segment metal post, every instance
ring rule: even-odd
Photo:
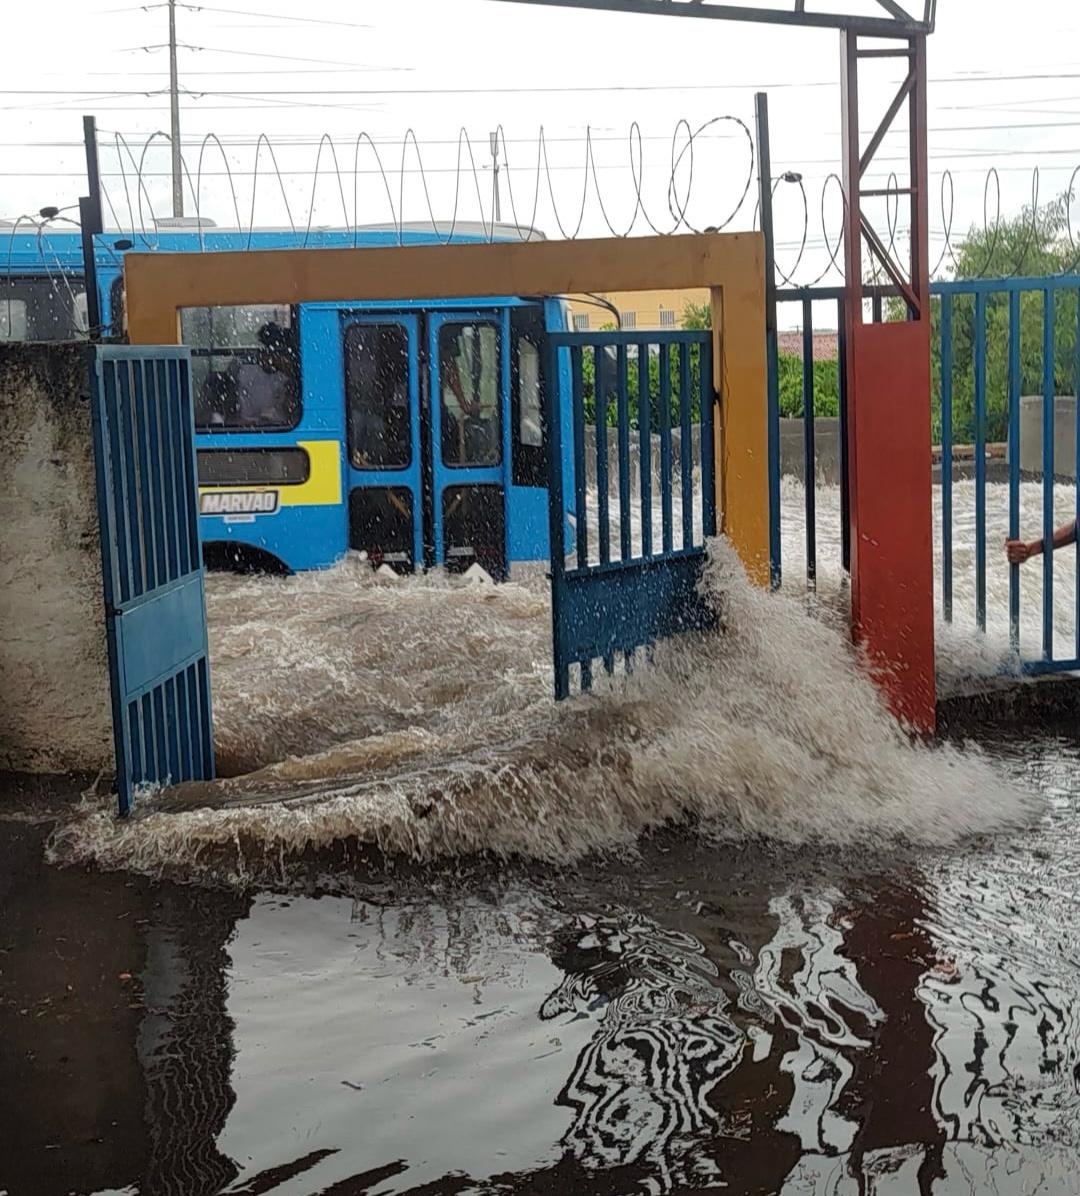
[[[862,323],[862,290],[860,206],[860,158],[857,37],[844,30],[840,36],[841,54],[842,182],[845,199],[844,218],[845,316],[849,353],[851,349],[851,334],[854,326]],[[851,363],[849,359],[849,401],[852,397],[851,376]]]
[[[758,171],[759,208],[765,251],[765,305],[767,372],[767,421],[770,569],[770,580],[773,588],[779,588],[782,578],[782,559],[780,525],[780,475],[777,308],[774,257],[771,163],[767,93],[755,93],[755,107]]]
[[[544,398],[547,433],[547,461],[550,567],[555,697],[557,701],[569,697],[569,667],[564,620],[561,615],[566,568],[565,551],[565,518],[561,412],[563,397],[560,387],[559,348],[549,344]]]
[[[498,131],[489,133],[489,143],[493,166],[493,205],[494,219],[496,223],[501,222],[501,204],[499,184],[499,156]]]
[[[100,181],[95,117],[88,115],[83,118],[84,141],[87,175],[88,195],[79,199],[81,234],[87,304],[87,316],[90,340],[95,341],[101,338],[101,316],[94,247],[94,236],[103,232]]]
[[[177,53],[175,8],[176,0],[168,0],[169,34],[170,110],[170,130],[171,140],[173,216],[180,217],[184,215],[182,182]]]
[[[890,706],[911,728],[929,732],[936,726],[930,436],[930,320],[927,192],[925,35],[904,36],[886,47],[860,45],[860,30],[851,27],[841,32],[841,81],[845,256],[844,331],[852,625],[854,634],[876,666]],[[881,196],[878,187],[864,187],[863,178],[906,103],[909,144],[911,239],[909,261],[900,262],[876,230],[863,201]],[[906,64],[904,78],[865,147],[860,140],[859,73],[861,59],[895,59]],[[908,310],[908,320],[879,322],[877,301],[872,323],[864,318],[863,250],[901,294]]]

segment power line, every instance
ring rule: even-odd
[[[226,68],[184,71],[185,78],[195,76],[272,75],[276,77],[283,75],[311,75],[348,74],[362,72],[374,73],[409,70],[416,68],[362,66],[354,66],[314,68],[310,69],[294,68]],[[83,72],[83,76],[88,78],[103,77],[107,78],[160,77],[161,71],[91,71]],[[38,77],[49,77],[53,75],[62,75],[66,77],[71,72],[40,72]]]
[[[195,45],[178,41],[177,48],[200,53],[219,54],[282,61],[303,62],[321,65],[345,67],[352,71],[393,72],[413,71],[413,67],[381,67],[351,63],[340,60],[328,60],[304,56],[295,56],[253,51]],[[169,48],[166,43],[122,48],[119,52],[128,53],[150,52]]]
[[[312,17],[304,17],[266,12],[260,12],[181,2],[177,1],[176,7],[195,13],[204,12],[237,16],[246,16],[277,21],[361,29],[372,29],[371,25],[345,21]],[[150,4],[137,4],[125,7],[101,10],[93,15],[97,16],[123,14],[131,14],[138,11],[148,12],[167,7],[167,3],[154,3]]]
[[[776,81],[762,84],[660,84],[518,85],[475,87],[431,87],[348,89],[276,89],[255,94],[294,95],[321,94],[366,95],[448,95],[529,94],[657,92],[704,92],[718,90],[768,90],[833,87],[838,86],[830,81]],[[383,68],[337,61],[274,55],[255,52],[180,45],[184,48],[213,53],[234,54],[290,61],[299,61],[343,67],[349,70],[412,71],[411,67]],[[962,76],[932,80],[936,84],[963,83],[995,83],[1049,78],[1080,79],[1080,71],[1071,74],[1045,75]],[[49,95],[84,94],[80,91],[60,89],[0,89],[0,94],[25,95]],[[143,96],[146,91],[136,90],[126,92],[118,90],[109,94]],[[162,46],[128,47],[129,52],[166,48]],[[234,72],[223,70],[219,72],[208,71],[202,73],[227,75]],[[231,93],[213,92],[219,96]],[[119,76],[123,72],[107,72]]]
[[[247,16],[289,22],[361,29],[372,29],[372,25],[345,21],[308,17],[303,17],[265,12],[256,12],[249,10],[240,10],[215,6],[192,4],[178,4],[178,6],[193,12],[206,12],[239,16]]]

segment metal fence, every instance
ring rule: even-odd
[[[211,701],[201,545],[199,536],[189,349],[177,347],[98,347],[93,351],[92,408],[119,811],[129,814],[137,786],[213,778],[214,774]]]
[[[550,377],[559,377],[557,354],[569,351],[570,424],[572,438],[574,551],[567,559],[560,438],[564,432],[554,388],[550,388],[549,433],[552,593],[556,698],[565,698],[571,690],[571,666],[577,666],[582,690],[591,689],[594,661],[601,660],[610,674],[621,654],[625,668],[632,667],[635,650],[676,632],[706,625],[712,616],[697,584],[704,561],[704,538],[717,532],[712,454],[702,452],[700,485],[695,485],[691,427],[699,416],[703,444],[712,444],[713,405],[711,333],[707,332],[567,333],[551,336]],[[595,444],[588,446],[596,467],[587,457],[586,422],[595,424]],[[609,473],[609,435],[617,445],[615,477]]]
[[[1005,636],[1012,656],[1026,674],[1080,669],[1080,549],[1054,550],[1053,532],[1076,519],[1080,504],[1076,446],[1080,441],[1080,275],[945,281],[932,284],[933,438],[941,468],[936,497],[935,561],[941,618],[948,623],[970,623],[975,631]],[[814,369],[814,305],[826,303],[835,308],[837,391],[840,432],[840,568],[849,568],[850,526],[847,498],[847,407],[843,288],[820,287],[777,291],[781,326],[797,304],[801,326],[801,399],[806,479],[814,478],[817,449],[813,414],[820,372]],[[806,580],[813,587],[819,568],[818,532],[820,515],[814,485],[805,485],[803,512]],[[775,581],[781,580],[779,435],[770,438]],[[1036,529],[1045,546],[1040,568],[1006,563],[1004,539],[1034,539]],[[875,321],[893,316],[889,288],[866,288]]]

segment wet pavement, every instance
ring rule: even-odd
[[[1058,736],[986,744],[996,770],[1039,791],[1041,811],[1030,825],[945,848],[788,848],[762,839],[718,845],[684,825],[650,834],[636,853],[562,868],[471,858],[425,867],[334,851],[310,855],[274,888],[212,888],[45,864],[42,804],[6,794],[0,825],[0,1188],[8,1196],[119,1192],[148,1194],[571,1193],[1080,1193],[1080,741]]]

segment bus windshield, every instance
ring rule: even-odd
[[[13,276],[0,281],[0,341],[56,341],[82,339],[87,335],[86,296],[82,279],[77,277]]]
[[[182,342],[191,348],[196,427],[199,432],[230,430],[289,430],[298,424],[301,412],[300,361],[295,310],[286,306],[245,306],[183,309],[181,313]]]

